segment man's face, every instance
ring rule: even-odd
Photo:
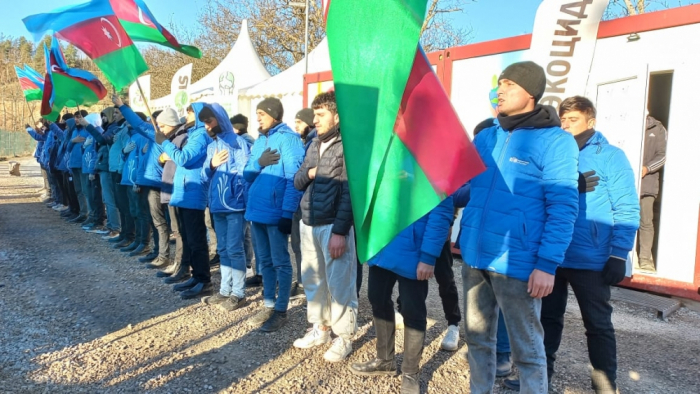
[[[334,114],[325,107],[323,107],[318,109],[314,109],[314,124],[316,128],[319,135],[325,134],[339,123],[339,118],[338,114]]]
[[[565,113],[560,117],[562,125],[561,126],[564,130],[570,133],[574,136],[580,134],[589,129],[592,129],[595,125],[595,118],[589,118],[584,114],[579,111],[570,111]]]
[[[77,114],[74,116],[75,122],[76,120],[76,125],[79,125],[80,122],[83,118],[81,114]]]
[[[528,112],[534,109],[534,100],[519,84],[507,79],[501,79],[499,82],[499,86],[497,91],[498,97],[498,104],[497,109],[498,113],[507,116],[515,115]]]
[[[117,122],[124,118],[123,117],[119,109],[117,108],[115,108],[114,113],[114,121]]]
[[[195,121],[195,115],[194,111],[187,111],[186,119],[186,123],[191,123]]]
[[[210,137],[214,138],[218,132],[220,132],[221,128],[220,130],[217,119],[214,117],[210,117],[204,120],[205,128],[207,132]]]
[[[310,126],[308,125],[299,119],[295,119],[294,127],[296,132],[300,134],[303,134],[306,128]]]
[[[261,129],[264,130],[271,128],[275,121],[275,119],[265,112],[261,110],[256,110],[257,120]]]
[[[169,136],[175,131],[176,127],[174,126],[165,125],[161,124],[158,124],[158,128],[162,131],[161,132],[167,136]]]

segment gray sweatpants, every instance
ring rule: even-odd
[[[358,300],[355,286],[357,269],[354,232],[350,231],[346,237],[346,249],[344,254],[338,259],[331,258],[328,246],[332,235],[332,225],[327,225],[310,227],[300,221],[300,233],[302,254],[301,277],[307,299],[307,318],[310,323],[326,326],[330,326],[335,334],[349,341],[357,329],[357,322]]]

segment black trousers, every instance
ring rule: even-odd
[[[139,243],[149,246],[151,239],[151,234],[153,234],[154,240],[154,248],[158,248],[157,232],[153,232],[153,222],[148,199],[149,189],[150,188],[141,186],[138,194],[137,192],[138,204],[138,225],[140,226],[141,242]]]
[[[453,258],[451,248],[451,242],[448,240],[443,247],[440,255],[436,261],[434,269],[434,275],[439,287],[439,293],[441,300],[445,317],[449,325],[458,326],[461,319],[461,312],[459,306],[459,295],[454,278],[454,273],[452,268],[453,264]],[[401,295],[397,299],[397,304],[399,311],[403,313],[401,299]]]
[[[184,243],[179,229],[182,222],[178,212],[178,208],[168,205],[169,215],[171,220],[170,223],[173,235],[175,238],[175,261],[180,263],[186,267],[190,267],[190,254],[189,247]]]
[[[72,178],[69,172],[62,172],[62,178],[63,187],[65,191],[65,195],[71,212],[75,214],[80,214],[80,208],[77,195],[74,187]]]
[[[371,304],[374,317],[387,321],[394,322],[394,306],[391,298],[394,286],[398,281],[399,289],[399,295],[402,301],[401,312],[404,319],[404,325],[419,331],[425,331],[427,324],[427,310],[425,302],[428,294],[428,281],[422,281],[405,278],[391,271],[375,266],[369,267],[368,290],[368,297]]]
[[[147,194],[147,199],[149,207],[153,232],[154,246],[159,253],[159,257],[169,259],[170,254],[169,239],[169,230],[166,215],[166,209],[165,205],[161,203],[160,196],[160,188],[147,187],[145,191]]]
[[[556,359],[556,354],[561,342],[568,296],[568,283],[572,287],[580,308],[585,330],[590,361],[593,368],[592,377],[593,388],[596,392],[616,389],[616,376],[617,366],[615,333],[611,318],[612,310],[610,303],[611,293],[610,286],[603,282],[602,273],[594,271],[559,268],[556,273],[553,292],[542,300],[541,320],[544,330],[544,341],[547,360],[548,376],[552,376],[554,372],[554,363]]]
[[[175,208],[180,221],[178,228],[183,241],[187,246],[189,253],[189,259],[192,270],[192,276],[200,282],[207,283],[211,282],[211,277],[207,239],[207,228],[205,222],[205,211],[185,208]],[[183,248],[183,260],[185,260],[185,251]]]
[[[121,233],[125,239],[133,240],[135,236],[135,225],[134,218],[131,214],[130,210],[128,190],[131,186],[120,185],[122,175],[118,173],[111,173],[113,182],[115,183],[115,199],[119,211],[121,227]]]

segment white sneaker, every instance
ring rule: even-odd
[[[447,330],[447,332],[441,343],[441,349],[448,351],[454,351],[458,350],[459,344],[459,327],[454,325],[450,325]]]
[[[400,312],[399,312],[395,310],[395,330],[403,330],[404,328],[404,322],[403,317]]]
[[[71,208],[68,207],[70,206],[66,206],[64,205],[59,209],[58,210],[59,212],[63,212]]]
[[[321,330],[318,324],[314,324],[312,328],[308,329],[304,337],[295,340],[293,344],[295,348],[306,349],[311,348],[320,345],[328,343],[330,340],[330,330],[327,331]]]
[[[52,209],[56,211],[58,211],[64,206],[61,204],[57,204],[53,206],[52,205]]]
[[[248,278],[254,276],[255,274],[252,268],[246,268],[246,278]]]
[[[346,340],[341,337],[338,337],[333,340],[331,347],[326,351],[324,355],[324,359],[329,362],[337,362],[342,361],[349,355],[352,350],[352,343],[350,340]]]

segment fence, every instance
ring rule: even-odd
[[[33,154],[36,147],[36,141],[31,138],[26,131],[8,131],[0,130],[0,157],[13,157]]]

